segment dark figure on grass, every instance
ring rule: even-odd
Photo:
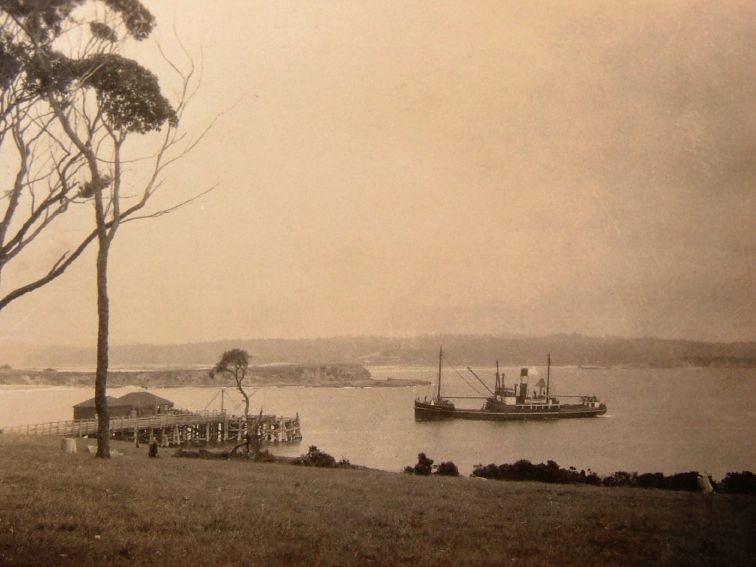
[[[247,455],[254,457],[258,455],[261,443],[260,434],[260,429],[262,418],[262,408],[259,415],[252,421],[249,416],[250,397],[245,390],[244,382],[249,365],[250,357],[244,349],[233,349],[224,352],[218,362],[210,373],[211,377],[228,375],[234,378],[238,390],[241,394],[245,402],[244,411],[244,417],[246,433],[244,442],[232,448],[231,454],[235,454],[243,446]]]
[[[149,445],[148,454],[150,458],[158,458],[159,456],[159,446],[157,440],[152,440]]]

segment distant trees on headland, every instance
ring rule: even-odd
[[[756,367],[756,343],[715,343],[649,338],[592,337],[560,334],[540,337],[519,337],[495,335],[426,335],[414,337],[341,337],[310,339],[253,339],[172,345],[135,345],[113,346],[111,350],[113,362],[120,365],[158,365],[203,364],[216,358],[219,351],[238,347],[254,353],[257,363],[285,362],[302,364],[335,363],[354,363],[362,365],[434,365],[437,361],[438,346],[442,344],[452,360],[460,364],[490,366],[498,359],[502,365],[539,365],[545,363],[545,353],[551,352],[555,366],[572,365],[618,367],[681,367],[685,366],[724,367]],[[82,364],[92,356],[85,349],[58,348],[53,352],[40,352],[34,365],[69,366]],[[7,360],[17,367],[21,365],[17,360]]]

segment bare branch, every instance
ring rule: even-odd
[[[64,273],[67,269],[86,249],[98,236],[99,229],[97,228],[89,233],[72,252],[68,252],[62,255],[53,265],[46,275],[39,278],[8,293],[0,299],[0,311],[13,301],[43,286],[52,281]],[[133,206],[126,210],[120,215],[119,222],[123,222],[135,212],[141,209],[144,203]],[[104,228],[107,230],[112,227],[113,221],[104,223]]]
[[[17,168],[13,186],[5,193],[6,205],[0,229],[0,268],[23,250],[73,204],[86,203],[94,206],[96,227],[90,227],[76,247],[57,258],[45,274],[0,298],[0,310],[14,300],[46,284],[62,274],[94,240],[98,240],[107,266],[107,251],[121,223],[162,216],[182,208],[216,189],[214,185],[176,204],[154,212],[141,214],[150,197],[163,187],[165,169],[193,151],[225,112],[220,113],[196,136],[189,136],[169,120],[157,142],[158,150],[148,156],[125,160],[126,128],[108,114],[97,90],[96,98],[89,81],[100,68],[89,67],[83,75],[76,77],[62,89],[51,86],[41,95],[38,90],[28,99],[22,77],[0,93],[0,145],[12,135],[16,138]],[[48,56],[52,49],[61,49],[75,59],[89,58],[100,54],[115,53],[123,41],[108,42],[103,35],[91,34],[86,21],[67,18],[66,24],[51,37],[32,26],[27,28],[23,18],[6,14],[1,10],[4,33],[15,34],[26,44],[34,63],[52,74],[54,62]],[[174,33],[180,48],[189,61],[187,65],[178,65],[169,59],[158,44],[159,52],[180,80],[172,115],[181,119],[189,103],[198,91],[202,68],[196,66],[184,44],[179,39],[174,26]],[[125,165],[149,160],[146,180],[133,190],[134,196],[123,193],[128,188]],[[114,29],[125,24],[109,7],[97,6],[95,19]],[[13,220],[19,207],[23,201],[24,218]],[[79,191],[79,182],[87,191]]]
[[[219,186],[216,184],[211,187],[195,195],[194,196],[168,208],[164,209],[148,214],[129,218],[123,221],[124,223],[139,220],[152,218],[156,218],[175,211],[180,208],[197,200],[203,196],[215,190]]]
[[[0,299],[0,311],[13,301],[43,286],[52,281],[64,273],[67,268],[73,263],[97,236],[97,231],[92,231],[71,254],[66,253],[54,264],[52,269],[44,276],[12,291]]]

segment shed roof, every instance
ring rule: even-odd
[[[164,398],[155,395],[149,392],[143,391],[138,391],[127,394],[118,398],[119,405],[130,405],[133,407],[138,408],[153,407],[157,405],[161,405],[174,406],[173,402]]]
[[[106,396],[107,407],[126,406],[130,404],[127,402],[123,402],[122,399],[116,398],[110,396]],[[92,398],[74,405],[74,407],[95,407],[95,397]]]

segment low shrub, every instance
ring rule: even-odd
[[[197,457],[204,459],[229,459],[229,453],[226,451],[214,452],[216,451],[209,451],[205,449],[199,449],[197,452]],[[180,456],[175,454],[174,454],[174,456]]]
[[[749,471],[744,471],[740,472],[728,472],[722,480],[720,484],[720,491],[725,493],[748,494],[756,494],[756,475]]]
[[[450,462],[443,462],[438,465],[436,472],[436,474],[443,476],[459,476],[459,472],[457,466],[453,462],[449,461]]]
[[[660,473],[646,474],[638,476],[638,485],[642,488],[654,488],[666,490],[696,492],[700,491],[698,479],[698,472],[692,472],[680,473],[669,476]]]
[[[591,471],[578,471],[573,467],[566,469],[560,468],[556,462],[550,460],[545,464],[533,464],[526,460],[521,460],[511,464],[502,464],[476,465],[471,476],[489,479],[503,480],[535,481],[548,483],[601,485],[609,487],[626,487],[694,492],[710,491],[717,488],[717,484],[712,482],[710,487],[700,480],[700,473],[692,471],[667,476],[660,472],[639,474],[635,472],[618,471],[604,478]],[[722,482],[721,492],[756,493],[756,476],[749,472],[729,473]]]
[[[418,463],[413,467],[411,471],[413,474],[425,476],[432,474],[433,464],[433,459],[428,458],[425,453],[418,453]],[[406,470],[411,467],[407,467]]]
[[[260,449],[254,454],[250,455],[250,458],[255,462],[276,462],[277,460],[275,456],[271,452],[266,449]]]
[[[661,472],[639,474],[634,472],[618,471],[603,479],[602,484],[605,486],[615,487],[620,486],[651,489],[658,489],[678,491],[700,492],[702,489],[699,479],[699,473],[693,471],[666,476]]]
[[[209,451],[205,449],[191,450],[183,448],[180,448],[172,454],[173,457],[184,458],[192,458],[207,459],[211,460],[216,459],[229,459],[230,455],[228,451],[221,451],[217,452],[213,451]]]
[[[173,453],[173,457],[182,458],[199,458],[200,456],[198,452],[185,449],[181,448]]]
[[[499,480],[537,481],[541,482],[565,484],[586,484],[597,485],[601,484],[601,479],[596,473],[583,471],[577,472],[574,468],[566,469],[560,468],[556,461],[550,460],[545,464],[534,464],[527,460],[520,460],[512,464],[503,464],[499,465],[491,464],[485,466],[476,465],[471,476]]]
[[[604,486],[612,487],[627,486],[632,487],[636,485],[637,478],[638,474],[634,472],[618,471],[604,478],[602,482]]]
[[[319,467],[328,468],[333,468],[338,466],[334,457],[324,452],[320,451],[315,445],[309,447],[308,453],[296,458],[293,462],[293,464],[298,465]]]
[[[426,453],[418,453],[418,463],[413,466],[406,466],[403,471],[408,474],[414,474],[424,476],[435,474],[443,476],[459,476],[459,472],[457,466],[452,462],[443,462],[438,465],[434,465],[434,460],[427,457]]]
[[[256,454],[250,453],[236,452],[224,450],[220,451],[211,451],[201,448],[197,450],[189,450],[184,448],[180,448],[173,453],[173,457],[186,458],[197,458],[209,460],[226,460],[230,459],[239,460],[247,460],[255,462],[272,462],[276,461],[276,457],[267,450],[259,450]]]

